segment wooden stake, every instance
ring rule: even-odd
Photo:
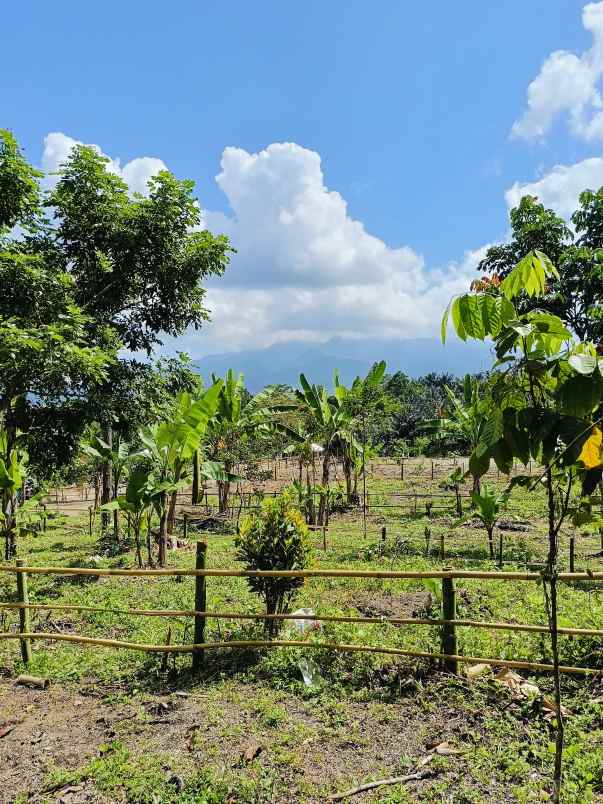
[[[20,633],[29,633],[31,630],[30,609],[25,607],[29,604],[28,591],[27,573],[24,571],[17,574],[17,589],[18,599],[20,603],[25,604],[19,610],[19,627]],[[21,652],[23,663],[27,666],[31,660],[32,656],[31,649],[31,640],[23,638],[20,642]],[[16,564],[17,567],[24,567],[26,562],[22,559],[17,559]]]
[[[502,570],[503,566],[503,535],[502,531],[499,531],[499,566]]]
[[[569,572],[572,573],[575,571],[575,540],[573,535],[569,542]]]
[[[89,506],[89,536],[92,537],[93,527],[93,515],[92,506]]]
[[[323,549],[326,553],[327,547],[327,526],[323,526],[322,530],[323,540]]]
[[[442,618],[445,620],[455,620],[456,616],[455,591],[454,580],[451,578],[442,578]],[[457,655],[457,641],[455,625],[450,622],[442,626],[442,653],[451,657]],[[447,671],[453,674],[458,674],[458,662],[456,658],[446,658],[444,661],[444,666]]]
[[[196,576],[195,583],[195,611],[205,611],[206,607],[206,580],[205,576]],[[205,618],[201,617],[195,617],[194,622],[194,644],[202,644],[205,640]],[[203,541],[198,541],[196,551],[196,569],[204,571],[206,562],[207,543]],[[203,667],[205,658],[203,649],[193,651],[193,672],[197,674]]]
[[[187,540],[188,534],[188,514],[184,512],[183,517],[183,536],[184,540]]]
[[[384,525],[381,530],[381,538],[382,542],[385,542],[386,540],[386,534],[387,536],[386,528]]]
[[[440,533],[440,558],[443,562],[444,561],[445,555],[445,538],[444,533]]]

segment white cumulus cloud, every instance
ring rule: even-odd
[[[107,169],[121,177],[127,184],[131,191],[146,194],[148,179],[160,172],[167,169],[165,163],[160,159],[152,157],[141,157],[134,159],[122,166],[119,159],[110,158]],[[60,167],[68,158],[74,146],[84,144],[61,132],[51,132],[45,137],[41,168],[47,173],[56,173]],[[92,145],[99,153],[103,153],[99,145]]]
[[[261,346],[290,339],[324,341],[331,337],[412,337],[436,334],[443,309],[452,294],[466,290],[484,250],[468,253],[460,264],[450,264],[440,271],[428,270],[422,257],[408,246],[392,247],[369,233],[361,222],[352,218],[341,195],[326,186],[318,153],[292,143],[275,143],[255,154],[239,148],[225,148],[217,181],[227,198],[233,214],[204,212],[210,230],[227,232],[238,251],[224,277],[210,286],[208,304],[212,311],[212,323],[189,349],[206,352],[220,344],[233,348]]]
[[[528,86],[527,108],[512,128],[512,135],[529,140],[538,140],[543,138],[559,115],[567,115],[570,127],[573,133],[587,140],[603,139],[603,103],[598,87],[603,71],[603,2],[585,4],[582,13],[583,26],[593,37],[592,47],[580,55],[564,50],[555,51],[546,58],[538,75]]]
[[[524,195],[534,195],[547,207],[553,209],[561,216],[568,220],[577,207],[580,193],[587,188],[596,190],[603,185],[603,157],[592,157],[571,165],[557,165],[552,170],[533,182],[523,183],[516,182],[504,195],[509,208],[517,206]]]
[[[237,251],[224,277],[211,281],[206,298],[213,320],[199,332],[191,332],[178,339],[166,339],[166,350],[187,350],[195,357],[217,351],[266,346],[287,340],[324,341],[334,336],[403,338],[437,334],[442,311],[453,294],[465,291],[486,248],[467,253],[460,263],[452,263],[439,270],[428,270],[422,257],[409,246],[392,247],[367,231],[363,223],[351,217],[344,198],[325,184],[319,153],[292,143],[274,143],[256,154],[234,147],[225,148],[216,180],[229,204],[230,214],[203,210],[204,222],[212,232],[228,234]],[[131,190],[143,191],[149,177],[166,167],[161,160],[142,156],[122,165],[113,157],[107,167],[126,180]],[[42,165],[44,171],[57,171],[78,141],[62,133],[51,133],[45,138]]]

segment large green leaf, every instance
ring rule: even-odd
[[[559,278],[558,272],[546,255],[539,251],[531,251],[517,263],[500,285],[501,291],[508,300],[516,298],[522,291],[531,297],[544,295],[547,288],[547,278]]]
[[[590,416],[603,401],[603,379],[598,372],[590,376],[578,374],[572,376],[559,388],[558,399],[562,412],[567,415],[582,418]]]

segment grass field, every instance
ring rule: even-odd
[[[52,680],[48,692],[15,687],[12,679],[23,670],[17,640],[0,641],[0,722],[14,726],[0,741],[0,801],[255,802],[323,801],[327,795],[374,779],[421,771],[423,778],[357,795],[351,801],[516,802],[547,800],[555,729],[546,702],[552,688],[550,677],[522,675],[536,686],[526,693],[497,682],[490,673],[473,681],[441,673],[437,661],[374,654],[276,648],[264,652],[225,650],[208,653],[202,675],[190,674],[190,655],[155,655],[35,640],[29,672]],[[404,516],[386,507],[369,512],[366,538],[358,512],[333,517],[324,553],[321,534],[315,534],[314,566],[325,568],[428,570],[447,566],[493,570],[499,565],[488,560],[485,532],[472,528],[450,529],[452,511],[439,511],[429,520],[420,509]],[[439,581],[324,578],[307,580],[293,606],[311,608],[319,615],[440,617]],[[29,579],[30,602],[88,605],[106,608],[194,609],[193,578],[109,578],[32,575]],[[567,715],[565,802],[603,801],[603,681],[599,678],[563,678]],[[110,613],[37,610],[33,615],[33,629],[158,644],[192,642],[192,619],[143,617]],[[20,554],[32,566],[132,567],[133,553],[103,550],[96,530],[89,536],[87,516],[72,516],[20,544]],[[457,580],[457,618],[545,625],[543,593],[539,583]],[[441,649],[438,627],[325,623],[308,638],[317,641],[364,644],[433,652]],[[542,494],[515,491],[509,519],[528,523],[527,530],[504,532],[504,569],[523,569],[546,553]],[[457,629],[461,654],[550,662],[547,634],[464,628]],[[561,586],[559,626],[601,629],[603,622],[603,584],[588,583]],[[211,611],[261,612],[260,604],[242,577],[207,579],[207,608]],[[561,663],[603,669],[603,641],[599,638],[561,637]],[[208,619],[207,641],[262,638],[262,622]],[[207,566],[217,568],[237,567],[233,534],[203,533],[208,542]],[[577,540],[576,569],[600,569],[599,536]],[[368,486],[374,501],[417,482],[373,477]],[[304,685],[299,663],[311,655],[321,679],[313,688]],[[170,553],[171,566],[194,567],[193,546]],[[0,573],[0,596],[5,602],[16,599],[14,575]],[[1,632],[16,628],[15,612],[3,611]],[[284,623],[285,638],[300,638],[292,624]],[[567,558],[568,531],[562,535],[562,560]],[[440,535],[445,536],[443,562]]]

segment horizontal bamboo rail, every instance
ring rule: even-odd
[[[328,615],[278,614],[201,611],[189,610],[124,609],[72,604],[16,603],[1,603],[0,610],[38,609],[48,611],[71,611],[170,618],[193,617],[212,619],[254,620],[258,621],[271,620],[305,620],[319,622],[351,623],[380,625],[384,624],[434,626],[449,625],[505,631],[550,633],[549,627],[544,625],[480,621],[461,619],[448,620],[444,619],[421,618],[371,617]],[[565,635],[603,637],[603,629],[592,629],[560,627],[557,633]]]
[[[11,565],[0,565],[0,572],[36,574],[49,574],[106,577],[116,576],[137,577],[166,576],[244,577],[287,577],[310,578],[328,577],[339,578],[416,579],[439,578],[514,581],[542,581],[543,572],[499,572],[455,569],[451,570],[409,571],[378,570],[374,571],[331,569],[291,570],[254,570],[171,568],[153,569],[119,569],[29,566],[19,567]],[[557,579],[564,582],[581,581],[603,581],[603,572],[582,571],[571,573],[557,573]]]
[[[475,664],[479,663],[516,669],[529,669],[550,672],[554,668],[551,664],[460,655],[407,650],[377,646],[369,646],[340,643],[310,642],[298,640],[236,640],[229,642],[207,642],[195,644],[171,645],[157,645],[63,634],[51,634],[35,632],[27,633],[7,633],[1,632],[0,640],[11,639],[21,639],[61,641],[155,653],[191,653],[204,650],[217,650],[227,648],[258,648],[295,647],[309,649],[325,649],[346,652],[365,652],[430,659],[447,659],[459,662]],[[568,674],[591,676],[603,676],[603,670],[566,666],[560,666],[558,671]]]

